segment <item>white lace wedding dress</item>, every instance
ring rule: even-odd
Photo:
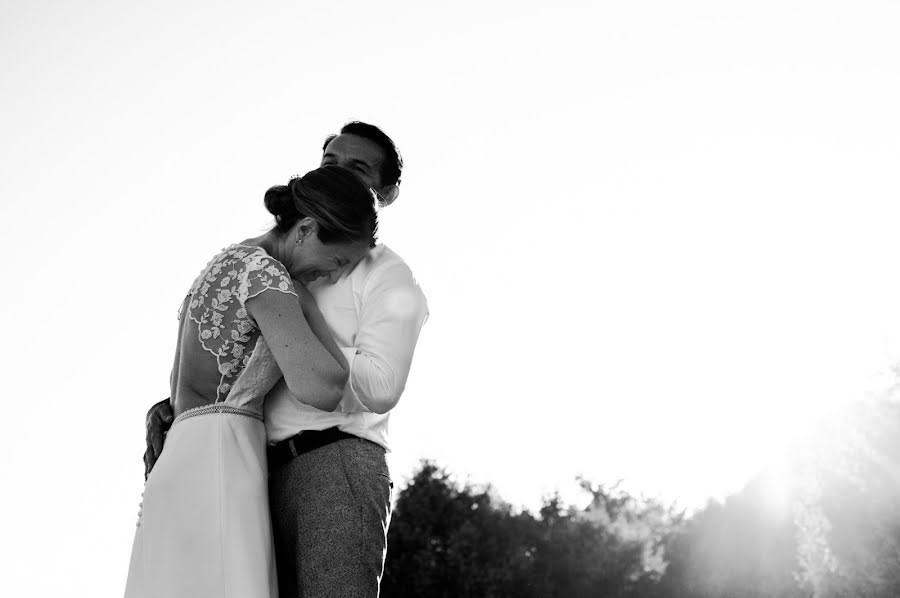
[[[210,598],[276,598],[277,582],[268,502],[265,428],[262,419],[263,396],[281,375],[244,304],[247,299],[263,292],[295,293],[285,266],[257,247],[232,245],[216,256],[197,278],[182,308],[178,348],[173,376],[173,398],[177,389],[178,375],[189,359],[213,359],[220,375],[215,403],[180,413],[167,435],[163,451],[146,481],[125,590],[125,598]],[[245,370],[252,357],[255,367]]]

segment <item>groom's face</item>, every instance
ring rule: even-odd
[[[365,138],[349,134],[341,134],[334,138],[325,148],[321,165],[337,165],[348,169],[358,175],[367,186],[379,191],[383,190],[383,184],[381,178],[381,168],[385,158],[384,153],[378,145]]]

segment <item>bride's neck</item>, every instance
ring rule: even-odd
[[[276,235],[272,230],[258,237],[245,240],[242,244],[247,245],[260,247],[273,257],[283,263],[287,257],[287,253],[285,249],[285,235]]]

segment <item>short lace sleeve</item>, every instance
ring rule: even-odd
[[[222,375],[217,394],[217,400],[225,400],[234,382],[249,362],[252,350],[248,351],[248,346],[258,328],[245,306],[247,300],[269,290],[290,294],[296,297],[292,282],[286,268],[277,260],[258,247],[232,245],[213,258],[195,281],[190,293],[187,314],[191,321],[197,324],[200,343],[204,349],[216,357],[219,371]]]
[[[228,272],[229,276],[235,276],[238,282],[237,291],[237,298],[242,307],[247,300],[267,290],[273,289],[297,296],[294,290],[292,282],[285,267],[260,248],[251,248],[255,251],[240,258],[244,268],[234,269]],[[239,249],[236,254],[244,252]]]

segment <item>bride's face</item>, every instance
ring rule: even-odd
[[[292,265],[289,269],[292,277],[305,284],[309,283],[321,277],[328,277],[334,280],[341,275],[348,266],[355,265],[367,252],[369,248],[366,243],[341,243],[323,244],[314,232],[303,239],[302,244],[296,244],[293,253]]]

